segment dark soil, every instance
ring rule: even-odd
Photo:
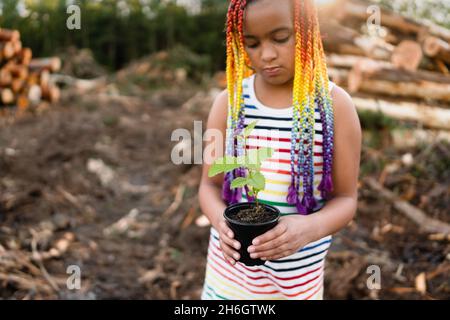
[[[256,224],[259,223],[263,223],[268,222],[274,220],[277,216],[277,214],[271,211],[265,209],[263,205],[258,205],[260,206],[255,206],[251,208],[241,210],[235,214],[230,216],[230,218],[239,222],[252,223]]]

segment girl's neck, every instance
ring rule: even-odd
[[[258,100],[263,104],[269,107],[281,109],[290,107],[292,104],[293,78],[284,84],[276,85],[271,84],[266,82],[259,74],[255,74],[254,85],[255,94]]]

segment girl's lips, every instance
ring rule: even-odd
[[[281,68],[279,67],[274,67],[276,68],[264,69],[264,73],[265,73],[269,76],[275,76],[279,74],[281,70]]]

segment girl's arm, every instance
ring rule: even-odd
[[[223,156],[226,129],[227,105],[227,97],[225,90],[216,97],[209,114],[207,122],[207,131],[215,130],[222,136],[212,135],[211,140],[204,143],[204,151],[202,173],[199,189],[199,197],[200,207],[205,215],[207,216],[214,228],[218,229],[220,217],[223,213],[226,206],[221,197],[221,188],[223,181],[224,175],[220,174],[213,177],[208,177],[208,170],[215,159]],[[207,150],[211,150],[210,156],[206,154]],[[218,141],[219,137],[222,141]]]
[[[239,259],[239,253],[232,248],[239,249],[240,245],[238,241],[233,240],[233,233],[226,224],[223,215],[226,205],[221,197],[222,186],[224,175],[222,174],[212,177],[208,177],[208,171],[211,164],[218,158],[223,156],[225,140],[227,116],[228,96],[227,91],[225,90],[218,95],[214,102],[209,115],[207,125],[207,131],[211,132],[211,139],[205,143],[204,150],[202,173],[199,189],[199,201],[201,210],[208,218],[213,226],[219,233],[220,244],[226,260],[233,264]]]
[[[322,209],[315,213],[307,216],[294,215],[283,217],[275,228],[254,239],[253,244],[248,249],[252,257],[258,257],[269,260],[278,259],[287,256],[296,252],[307,244],[337,232],[348,224],[356,213],[358,193],[357,193],[362,137],[360,122],[354,105],[349,95],[336,85],[332,92],[335,122],[333,166],[333,181],[334,185],[333,196]]]
[[[310,216],[313,218],[315,233],[312,237],[317,240],[325,236],[335,233],[346,226],[353,218],[357,210],[358,190],[358,181],[360,165],[360,158],[362,139],[362,134],[359,119],[354,105],[349,95],[341,87],[335,87],[332,94],[335,112],[335,136],[333,163],[333,178],[334,188],[332,200],[328,201],[324,208]]]

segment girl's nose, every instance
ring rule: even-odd
[[[273,60],[277,57],[277,53],[275,48],[270,44],[265,44],[267,45],[263,45],[262,48],[261,58],[264,62],[268,62]]]

